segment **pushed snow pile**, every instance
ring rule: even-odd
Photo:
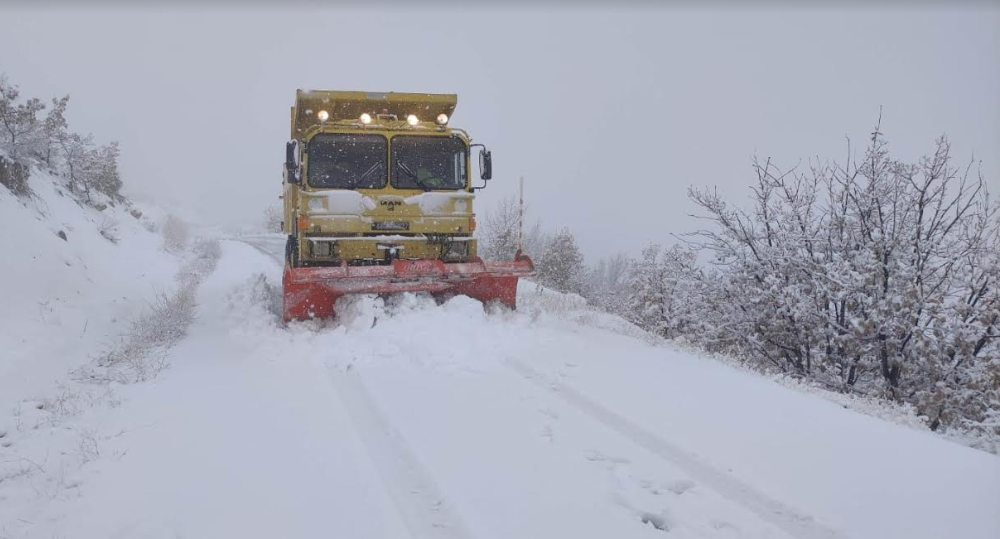
[[[560,313],[569,311],[584,310],[588,308],[587,302],[583,297],[576,294],[560,292],[528,280],[520,280],[518,290],[518,306],[522,309],[537,309],[551,313]]]
[[[589,305],[584,298],[576,294],[556,291],[540,284],[522,279],[519,283],[517,300],[519,310],[533,313],[536,317],[540,315],[573,322],[585,326],[602,329],[642,340],[648,343],[663,343],[663,340],[621,317]]]
[[[652,342],[660,340],[620,317],[593,308],[579,295],[556,291],[523,279],[518,286],[518,310],[513,312],[499,304],[483,304],[465,296],[454,296],[441,303],[430,294],[422,293],[349,295],[339,298],[336,305],[337,319],[293,322],[285,328],[280,319],[281,290],[280,275],[272,272],[261,272],[230,293],[226,318],[250,339],[260,339],[265,335],[296,335],[325,342],[343,352],[337,356],[338,364],[348,365],[358,358],[381,358],[394,362],[398,356],[413,357],[419,364],[425,364],[424,357],[438,357],[440,368],[465,367],[467,362],[448,359],[465,357],[482,358],[491,355],[471,351],[465,344],[470,339],[477,342],[491,334],[502,341],[505,330],[549,323],[579,331],[582,326]],[[405,335],[411,349],[404,350],[383,345],[380,334]],[[444,358],[433,351],[439,348],[442,328],[450,331],[445,338],[456,345]],[[471,335],[465,331],[471,325],[477,328]]]
[[[333,320],[313,320],[290,323],[286,328],[280,318],[280,285],[272,285],[273,280],[259,274],[249,279],[227,296],[232,308],[224,315],[230,325],[229,330],[266,349],[274,345],[276,338],[284,347],[286,339],[292,339],[296,346],[308,346],[302,350],[306,357],[316,355],[306,350],[316,346],[338,351],[328,357],[340,368],[347,368],[356,361],[396,362],[409,360],[415,363],[445,370],[470,368],[469,357],[487,358],[476,346],[479,338],[502,338],[503,324],[491,326],[486,317],[495,316],[502,321],[505,315],[500,307],[491,307],[492,315],[486,312],[482,303],[464,296],[455,296],[440,304],[429,294],[405,293],[382,297],[373,294],[346,296],[337,301],[338,317]],[[387,333],[403,336],[407,346],[381,338]],[[465,330],[471,323],[478,329],[471,343]],[[441,338],[453,344],[446,354],[440,354]]]
[[[428,293],[404,293],[382,297],[374,294],[346,296],[339,299],[336,306],[339,322],[347,330],[359,330],[373,328],[381,321],[386,321],[401,316],[414,316],[421,319],[420,325],[453,324],[456,317],[465,319],[471,322],[485,319],[483,304],[464,296],[456,296],[443,303],[440,309],[436,309],[437,305],[436,300]]]

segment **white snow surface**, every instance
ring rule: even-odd
[[[658,342],[619,318],[589,310],[581,298],[550,292],[522,281],[518,311],[513,312],[458,296],[440,305],[421,295],[346,298],[338,303],[339,320],[281,323],[275,304],[280,295],[282,237],[223,241],[220,263],[198,290],[198,314],[185,339],[169,352],[170,367],[150,382],[113,387],[115,401],[90,406],[40,436],[4,426],[9,417],[0,408],[0,431],[16,443],[0,449],[0,461],[24,464],[0,470],[0,537],[132,538],[218,537],[679,538],[831,537],[1000,538],[1000,458],[916,430],[857,413],[829,401]],[[45,332],[42,321],[18,325],[24,331]],[[37,363],[51,362],[54,351],[41,347]],[[5,325],[0,338],[15,339]]]

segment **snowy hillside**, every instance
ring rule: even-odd
[[[71,370],[87,363],[99,352],[106,348],[127,328],[127,321],[145,309],[158,295],[171,293],[179,264],[177,257],[162,250],[163,238],[152,231],[163,216],[143,214],[143,206],[109,205],[102,210],[79,203],[65,188],[64,181],[38,170],[30,178],[34,196],[18,198],[0,186],[0,228],[3,232],[2,247],[7,256],[0,268],[0,297],[4,305],[0,312],[0,349],[4,357],[0,364],[0,409],[5,413],[17,408],[24,398],[42,397]],[[0,430],[11,427],[0,421]]]
[[[461,296],[442,305],[415,295],[341,300],[339,321],[281,324],[277,311],[283,238],[262,236],[222,241],[218,264],[197,289],[196,317],[183,339],[167,352],[169,367],[147,382],[92,384],[114,394],[45,421],[33,407],[31,424],[0,409],[0,430],[8,444],[0,454],[0,537],[498,537],[909,537],[1000,537],[1000,458],[925,433],[846,410],[840,405],[659,343],[618,318],[585,309],[580,299],[522,285],[517,313],[488,308]],[[165,254],[145,230],[106,249],[81,216],[69,238],[89,237],[93,250],[73,251],[87,264],[105,263],[119,270],[103,280],[95,274],[72,282],[53,242],[36,252],[49,258],[50,286],[78,288],[21,291],[4,275],[4,293],[21,293],[17,311],[4,308],[5,321],[20,324],[10,335],[51,335],[51,342],[23,342],[12,362],[27,380],[56,368],[24,357],[58,359],[65,370],[86,361],[85,347],[101,343],[152,282],[168,283],[181,262]],[[66,306],[34,317],[31,298],[66,297]],[[48,241],[52,221],[41,220],[33,233],[37,242]],[[87,314],[104,334],[79,339]],[[31,272],[20,264],[3,267],[12,276]],[[20,400],[24,409],[42,400]],[[124,256],[128,240],[138,249]]]

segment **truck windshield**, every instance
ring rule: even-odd
[[[365,188],[383,188],[386,184],[386,169],[387,139],[380,135],[321,134],[314,137],[309,144],[308,155],[308,181],[310,186],[317,187],[354,189]]]
[[[451,137],[429,136],[394,136],[392,140],[392,156],[393,162],[392,183],[394,187],[402,189],[421,189],[425,191],[435,189],[460,189],[466,186],[466,163],[467,147],[460,139]]]

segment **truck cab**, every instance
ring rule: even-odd
[[[466,132],[448,125],[458,100],[455,94],[388,93],[298,90],[291,112],[291,141],[287,143],[283,185],[283,231],[288,237],[286,256],[291,267],[354,266],[390,265],[393,260],[437,260],[447,263],[463,263],[476,260],[474,192],[491,178],[491,153],[480,145],[474,145]],[[478,146],[479,178],[474,186],[471,154]]]

